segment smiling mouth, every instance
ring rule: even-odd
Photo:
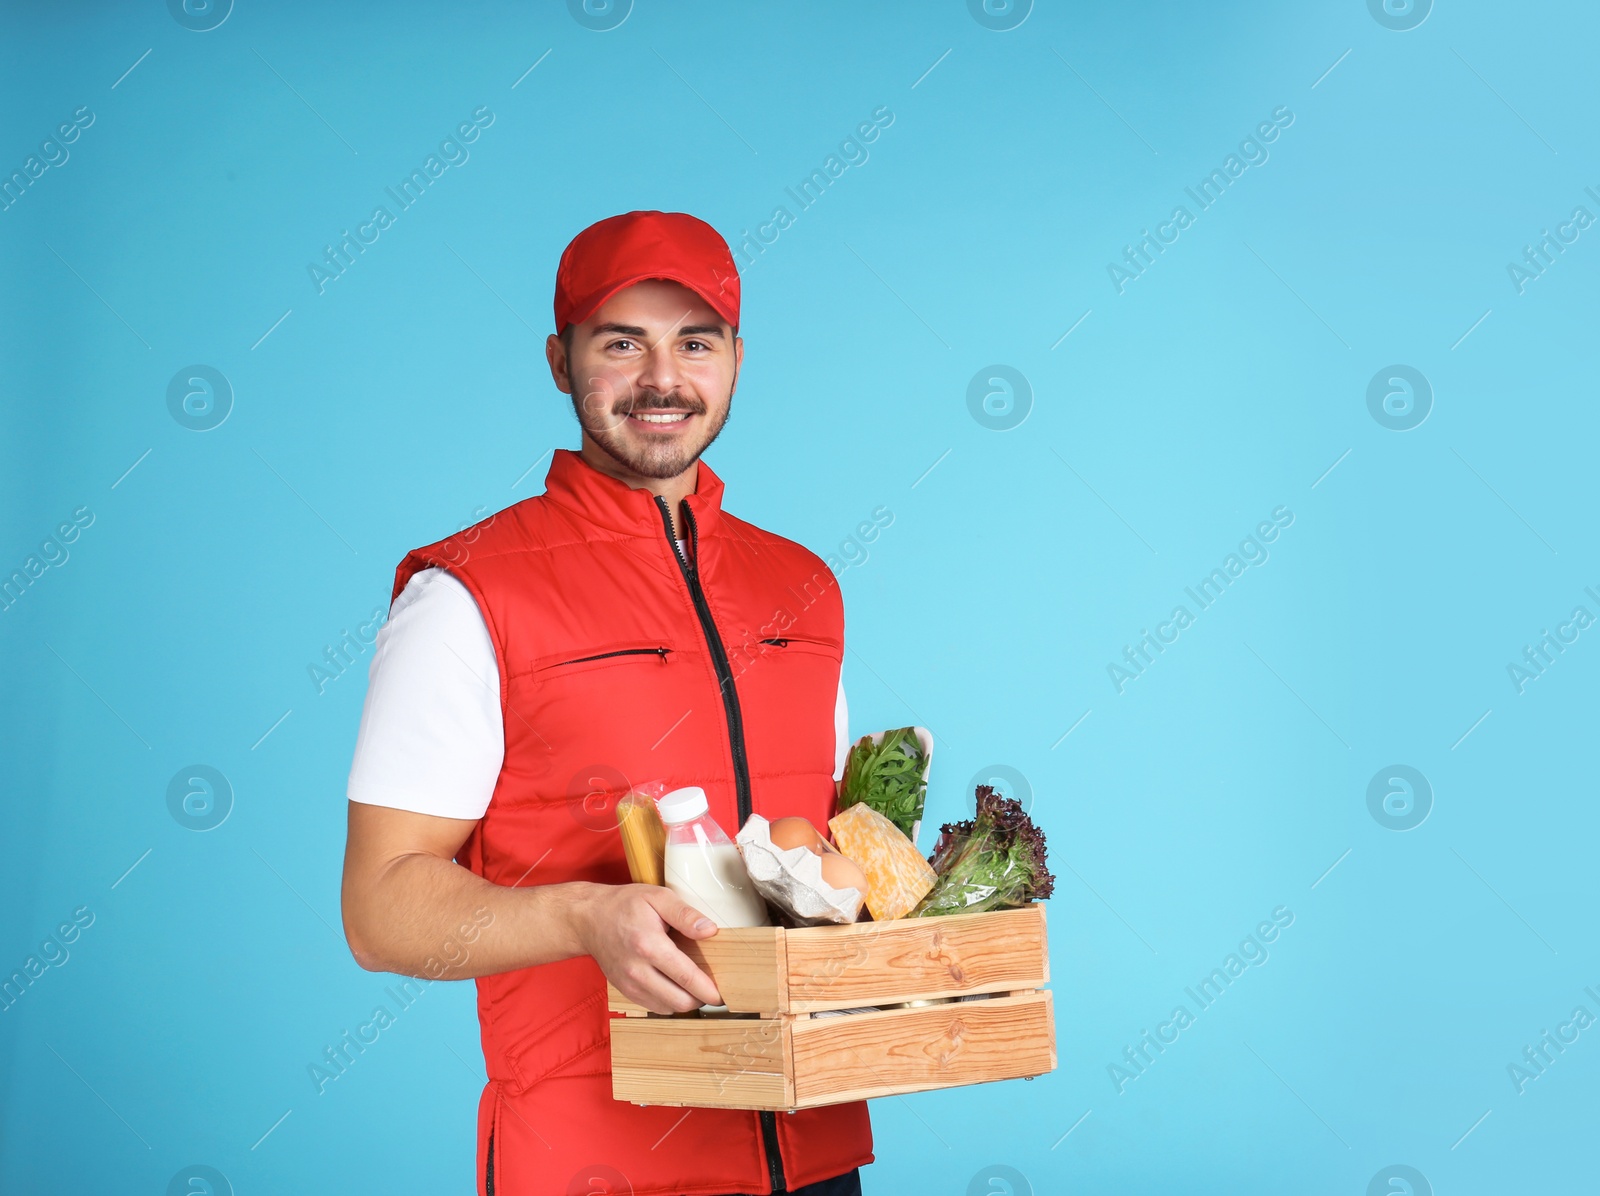
[[[687,411],[647,411],[630,412],[627,419],[653,427],[671,428],[681,426],[695,413]]]

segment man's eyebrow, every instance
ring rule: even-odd
[[[648,336],[647,330],[642,327],[617,323],[606,323],[595,326],[591,335],[596,336],[611,334],[627,335],[643,339]],[[714,336],[722,338],[724,334],[720,325],[710,324],[684,325],[675,330],[677,336]]]

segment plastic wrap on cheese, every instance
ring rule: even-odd
[[[910,840],[886,817],[864,804],[857,804],[828,821],[835,844],[842,853],[861,867],[869,883],[865,903],[876,921],[885,921],[904,917],[929,891],[935,882],[935,873]]]

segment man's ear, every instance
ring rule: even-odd
[[[734,336],[735,358],[735,368],[733,377],[730,387],[730,399],[736,390],[740,370],[742,366],[742,360],[744,344],[742,337]]]
[[[565,347],[559,335],[552,333],[546,339],[546,355],[553,380],[560,391],[569,395],[572,391],[570,365],[567,359]]]

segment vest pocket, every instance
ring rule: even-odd
[[[628,657],[645,656],[654,656],[664,663],[672,649],[664,646],[622,648],[579,656],[548,665],[538,671],[544,671],[550,669],[563,669],[573,666]]]
[[[805,635],[795,628],[749,641],[737,664],[737,683],[743,714],[746,749],[752,772],[767,778],[813,773],[831,778],[835,747],[834,721],[842,650],[839,642]]]
[[[815,652],[838,656],[842,650],[840,645],[833,642],[789,636],[763,637],[758,641],[763,647],[791,652]]]
[[[611,644],[576,645],[559,654],[533,659],[511,673],[510,678],[530,682],[536,686],[559,682],[595,671],[625,666],[637,669],[649,669],[672,663],[681,653],[673,646],[661,643],[642,644],[637,642],[617,644],[614,640]]]
[[[572,849],[594,866],[615,847],[615,861],[625,878],[615,813],[616,799],[637,784],[694,772],[680,754],[694,744],[699,721],[712,703],[701,695],[710,671],[698,667],[695,653],[646,627],[629,638],[573,637],[506,676],[506,767],[521,768],[525,776],[498,789],[500,805],[547,809],[565,806],[575,822],[559,820],[537,832],[545,847],[576,826],[589,833]]]

